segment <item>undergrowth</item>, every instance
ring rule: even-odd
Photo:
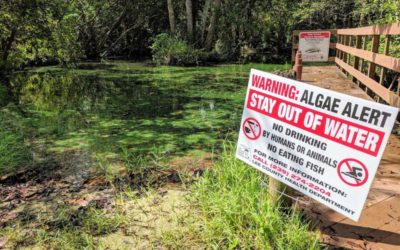
[[[23,124],[21,116],[16,109],[16,107],[11,104],[7,106],[0,109],[0,176],[6,174],[11,173],[28,164],[32,158],[32,156],[29,150],[26,145]]]
[[[203,176],[194,187],[193,194],[189,199],[192,206],[190,213],[184,220],[178,219],[182,226],[180,233],[166,231],[163,237],[164,243],[170,248],[178,248],[182,246],[190,247],[200,239],[205,248],[214,249],[313,249],[319,249],[316,233],[309,231],[309,224],[302,219],[300,214],[296,211],[287,213],[279,205],[270,206],[267,195],[259,193],[264,188],[259,184],[263,174],[236,159],[232,148],[228,147],[224,151],[220,160],[214,164],[213,168],[205,172]]]

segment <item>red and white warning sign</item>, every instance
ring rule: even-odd
[[[397,108],[327,90],[253,69],[250,75],[237,148],[236,157],[243,161],[276,179],[322,203],[340,213],[354,220],[358,220],[398,112]]]
[[[301,32],[299,35],[299,49],[302,53],[302,59],[304,62],[321,61],[328,61],[329,57],[330,33],[329,31],[323,31],[319,32]]]

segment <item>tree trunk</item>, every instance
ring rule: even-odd
[[[13,28],[11,32],[10,36],[6,41],[6,43],[3,52],[2,60],[5,62],[7,61],[12,45],[15,39],[16,34],[17,32],[16,28]]]
[[[203,10],[201,18],[201,22],[200,33],[201,43],[205,42],[204,41],[204,37],[206,26],[208,14],[211,1],[212,0],[206,0],[206,1],[203,7]]]
[[[193,31],[194,27],[193,22],[193,9],[192,0],[186,0],[185,3],[186,7],[187,23],[188,40],[191,42],[193,42],[193,36],[194,32]]]
[[[109,38],[112,33],[119,27],[123,20],[127,12],[127,9],[124,9],[121,13],[119,17],[114,23],[111,27],[103,37],[103,38],[98,45],[98,50],[102,50],[105,44]]]
[[[168,13],[169,17],[170,29],[172,35],[175,35],[176,31],[176,26],[174,10],[172,0],[167,0]]]
[[[215,0],[214,3],[214,9],[210,22],[210,24],[206,40],[206,48],[210,50],[211,50],[213,43],[213,39],[216,28],[217,20],[218,22],[219,9],[221,4],[221,0]]]

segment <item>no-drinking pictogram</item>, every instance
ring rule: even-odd
[[[242,126],[243,132],[247,138],[251,140],[255,140],[259,138],[261,134],[261,126],[259,122],[254,118],[247,118],[244,122]]]
[[[343,182],[351,186],[360,186],[364,184],[368,179],[368,171],[366,167],[363,163],[358,160],[350,158],[342,160],[339,164],[337,170],[340,178]]]

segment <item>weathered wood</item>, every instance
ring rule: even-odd
[[[346,46],[347,48],[349,37],[350,36],[345,36],[344,39],[343,43],[345,47]],[[348,54],[349,53],[342,51],[344,52],[343,55],[343,59],[341,59],[345,62],[347,62]]]
[[[400,23],[392,23],[394,24],[390,24],[376,25],[358,28],[340,29],[337,30],[337,34],[342,35],[400,35]]]
[[[374,53],[378,52],[379,46],[379,40],[380,36],[378,35],[374,35],[372,38],[372,45],[371,49],[372,53]],[[376,64],[371,60],[369,60],[368,75],[369,77],[374,79],[375,75]]]
[[[293,68],[296,74],[296,80],[301,81],[302,77],[302,72],[303,68],[302,63],[302,55],[301,51],[297,51],[296,55],[294,68]]]
[[[385,101],[391,105],[400,108],[400,97],[398,96],[393,92],[378,83],[361,72],[355,69],[338,58],[336,58],[335,62],[343,69],[348,72],[352,75],[359,80],[367,87],[377,95],[379,96]]]
[[[361,36],[357,36],[356,41],[356,49],[361,49],[362,39],[362,37]],[[354,53],[351,53],[355,55],[354,68],[357,68],[355,69],[359,70],[359,63],[360,57],[358,56]]]
[[[364,50],[362,49],[352,48],[344,45],[338,44],[337,45],[337,49],[344,52],[351,54],[355,56],[371,62],[375,64],[392,70],[398,72],[400,72],[400,59],[381,54],[376,53],[369,51]]]
[[[389,51],[390,41],[390,35],[389,35],[385,37],[384,54],[384,55],[388,55]],[[390,68],[388,67],[382,67],[380,74],[380,80],[379,82],[381,85],[384,84],[384,80],[386,75],[386,68]],[[400,64],[399,67],[400,69]]]

